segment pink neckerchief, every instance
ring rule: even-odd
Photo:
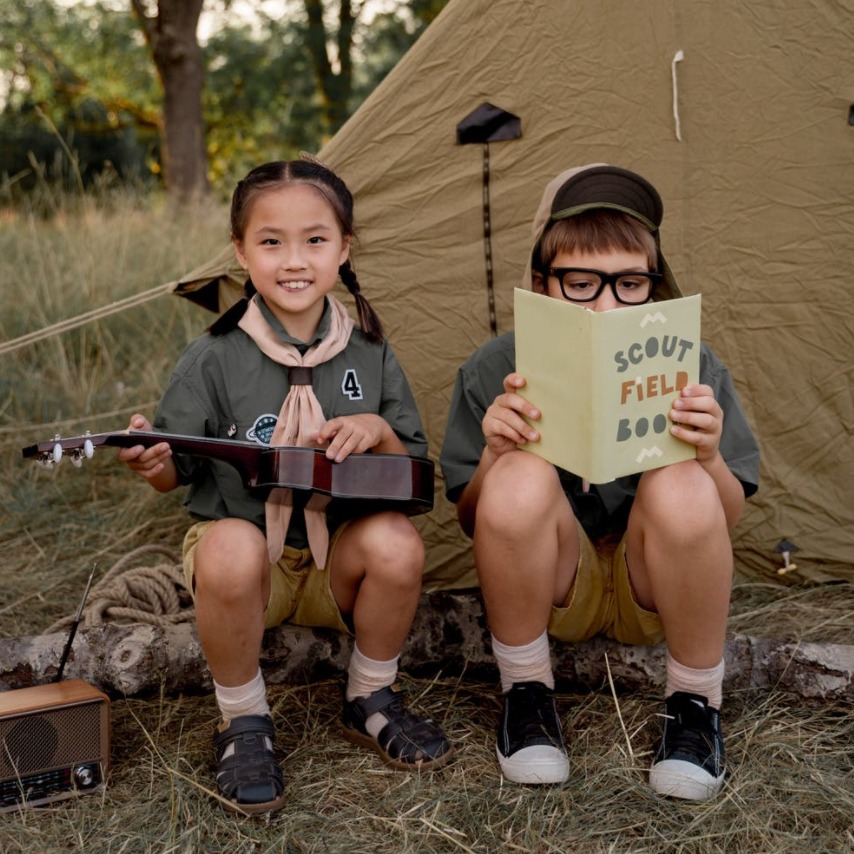
[[[238,324],[253,340],[262,352],[274,361],[285,366],[310,368],[329,360],[346,348],[354,325],[343,304],[329,295],[331,318],[329,330],[325,337],[301,355],[295,346],[281,341],[262,313],[254,297]],[[309,446],[309,437],[318,432],[326,420],[311,385],[309,372],[308,382],[302,376],[299,383],[291,381],[290,389],[282,405],[270,443],[270,447],[283,446]],[[268,554],[271,562],[276,563],[283,553],[284,543],[292,512],[292,490],[288,488],[273,488],[266,502],[265,509]],[[310,549],[317,566],[323,570],[326,563],[329,541],[325,511],[315,508],[326,503],[317,495],[312,495],[305,509],[306,530]]]

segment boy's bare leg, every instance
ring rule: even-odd
[[[553,466],[535,455],[522,451],[502,454],[485,476],[478,503],[473,543],[474,556],[491,632],[501,643],[513,646],[525,645],[536,639],[546,630],[552,605],[562,605],[574,579],[579,555],[579,545],[575,520]]]
[[[668,649],[672,656],[687,667],[702,669],[714,667],[722,660],[733,571],[732,547],[723,510],[714,484],[699,464],[690,461],[645,473],[641,480],[629,521],[627,543],[627,561],[634,590],[640,606],[659,612],[664,628]]]
[[[552,604],[563,604],[575,576],[579,554],[576,523],[553,466],[538,457],[520,450],[501,455],[484,477],[477,506],[474,534],[474,554],[504,693],[504,704],[496,741],[496,756],[505,779],[528,784],[560,783],[568,779],[569,767],[553,693],[554,682],[546,633]]]
[[[724,746],[719,713],[724,668],[723,655],[733,567],[732,551],[724,512],[714,483],[698,463],[691,461],[644,474],[630,517],[627,545],[627,562],[638,603],[660,614],[668,648],[665,711],[662,736],[650,772],[650,785],[656,793],[699,802],[716,796],[724,782]]]

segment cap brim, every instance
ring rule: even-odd
[[[657,190],[643,177],[623,168],[607,165],[598,165],[579,171],[567,180],[558,188],[551,205],[551,219],[558,219],[574,215],[588,209],[601,208],[614,208],[641,219],[652,229],[657,229],[661,224],[663,217],[663,203]]]

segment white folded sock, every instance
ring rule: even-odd
[[[502,692],[507,693],[514,683],[527,682],[541,682],[551,689],[554,689],[554,678],[550,656],[550,649],[547,632],[545,631],[531,643],[519,646],[505,645],[492,636],[492,649],[500,675]]]
[[[260,667],[255,677],[249,682],[241,686],[229,687],[220,685],[214,680],[214,684],[216,700],[224,721],[227,722],[236,717],[247,715],[271,715],[266,695],[266,689]]]
[[[716,666],[706,669],[699,669],[687,667],[674,659],[668,651],[666,662],[666,681],[665,698],[678,691],[691,693],[707,697],[708,705],[719,711],[722,701],[722,686],[725,666],[723,658]]]
[[[248,715],[270,716],[270,710],[267,699],[265,685],[260,667],[255,677],[249,682],[241,686],[229,687],[220,685],[214,680],[215,696],[225,724],[237,717]],[[223,758],[227,758],[234,753],[234,745],[229,743],[223,754]],[[268,749],[272,750],[272,743],[270,739],[265,737]]]

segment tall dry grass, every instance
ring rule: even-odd
[[[804,852],[854,852],[854,743],[851,708],[772,692],[741,692],[726,698],[725,723],[731,775],[723,795],[711,804],[691,805],[654,798],[644,781],[658,724],[658,696],[614,697],[607,691],[559,696],[573,773],[566,787],[526,788],[502,783],[492,749],[499,707],[494,686],[447,673],[432,680],[401,679],[418,704],[443,723],[459,748],[457,761],[444,770],[419,776],[395,773],[336,735],[340,688],[335,682],[271,687],[270,694],[290,798],[286,808],[271,818],[241,819],[222,812],[213,798],[210,738],[216,712],[209,696],[113,697],[112,776],[106,791],[46,808],[0,815],[0,853],[20,852],[383,852]],[[204,311],[170,295],[0,357],[0,582],[0,637],[36,634],[75,609],[93,563],[107,569],[134,547],[159,542],[177,549],[187,522],[178,495],[157,495],[102,451],[79,473],[67,463],[51,473],[21,460],[20,447],[54,436],[118,429],[136,409],[150,413],[181,348],[211,320]],[[151,199],[130,196],[97,203],[87,199],[51,199],[51,219],[23,211],[0,214],[0,269],[6,302],[0,317],[0,343],[171,280],[209,258],[226,239],[226,210],[212,204],[178,218]],[[732,628],[738,632],[851,643],[854,603],[850,587],[800,588],[745,581],[735,589]]]
[[[132,546],[165,538],[175,542],[184,521],[178,494],[161,500],[115,464],[111,452],[99,452],[82,475],[65,462],[53,473],[22,462],[21,447],[62,435],[123,429],[133,411],[151,414],[179,353],[212,319],[207,312],[173,295],[164,295],[138,306],[0,355],[0,504],[4,508],[0,530],[4,559],[0,572],[6,584],[0,606],[0,634],[8,636],[36,633],[74,607],[93,561],[105,568]],[[43,199],[34,209],[0,212],[0,270],[6,309],[0,313],[0,342],[7,342],[172,281],[204,261],[225,244],[228,232],[227,210],[220,204],[202,204],[178,216],[155,198],[117,192],[106,199],[51,196],[52,217],[45,219]]]

